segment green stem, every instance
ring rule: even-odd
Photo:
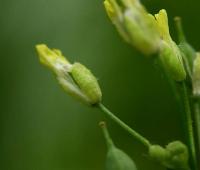
[[[194,138],[194,132],[193,130],[191,109],[189,100],[187,88],[185,82],[182,82],[181,85],[182,96],[184,109],[185,111],[185,116],[184,114],[185,120],[186,132],[187,140],[189,148],[191,164],[193,170],[197,170],[197,167],[196,152]]]
[[[99,124],[102,129],[106,142],[108,148],[109,148],[114,145],[114,144],[111,138],[110,137],[109,133],[106,127],[106,123],[104,122],[100,122],[100,124]]]
[[[195,99],[194,99],[193,103],[194,107],[194,120],[196,131],[197,138],[196,141],[197,145],[196,145],[197,147],[197,151],[196,149],[197,154],[197,158],[199,153],[200,155],[200,105],[199,100]],[[200,164],[198,161],[198,165],[200,166]]]
[[[182,26],[181,18],[180,17],[176,17],[174,18],[176,26],[177,29],[179,42],[185,42],[186,40]]]
[[[168,84],[169,84],[173,94],[175,96],[175,100],[179,105],[179,107],[181,107],[180,100],[180,95],[177,90],[176,82],[171,78],[169,73],[168,71],[164,66],[163,61],[162,61],[160,56],[159,56],[155,58],[155,62],[157,63],[159,70],[160,68],[160,73],[161,71],[164,75]]]
[[[119,125],[125,130],[131,134],[131,135],[145,146],[148,148],[151,146],[151,143],[144,137],[131,128],[126,124],[122,121],[110,111],[101,103],[99,104],[98,105],[98,106],[100,109],[102,111],[110,118]]]

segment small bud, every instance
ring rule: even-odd
[[[170,143],[165,147],[167,148],[164,148],[158,145],[151,145],[149,148],[149,154],[150,158],[158,162],[164,166],[171,169],[188,169],[188,158],[189,160],[188,150],[186,145],[179,141],[175,141]]]
[[[189,156],[187,146],[181,142],[179,141],[175,141],[170,143],[166,146],[166,149],[170,154],[171,155],[169,160],[168,160],[171,165],[172,168],[177,169],[188,169],[189,166],[188,165]]]
[[[158,33],[156,24],[155,23],[155,19],[153,19],[149,15],[146,10],[140,3],[138,0],[121,0],[121,6],[118,4],[116,0],[105,0],[104,3],[107,12],[114,25],[115,25],[118,31],[125,40],[143,53],[147,55],[149,55],[158,52],[160,45],[160,37]]]
[[[149,148],[149,154],[150,158],[154,160],[155,161],[156,161],[164,165],[166,165],[166,161],[170,155],[169,156],[169,152],[167,152],[165,148],[164,148],[159,145],[151,145]]]
[[[181,81],[185,80],[186,76],[185,68],[184,67],[182,55],[178,47],[174,41],[172,39],[169,32],[168,21],[168,19],[166,11],[163,9],[164,10],[160,10],[158,14],[155,15],[157,23],[158,28],[160,33],[161,38],[163,39],[162,42],[160,52],[160,57],[163,65],[166,70],[175,81]]]
[[[169,44],[167,44],[164,40],[162,43],[162,47],[160,53],[160,57],[163,65],[166,70],[175,81],[181,81],[185,80],[186,76],[186,71],[185,73],[184,65],[182,59],[182,57],[180,51],[177,46],[173,41]]]
[[[192,82],[193,86],[193,95],[196,97],[200,98],[200,53],[197,53],[196,58],[194,61],[193,66]]]
[[[79,63],[75,63],[73,64],[69,63],[64,56],[63,56],[61,51],[56,49],[51,50],[45,45],[43,44],[35,46],[38,53],[41,63],[51,69],[56,76],[57,79],[59,83],[67,93],[85,103],[89,105],[94,105],[100,102],[102,96],[100,88],[96,79],[92,73],[86,67]]]
[[[116,147],[113,142],[107,130],[105,122],[100,122],[100,126],[101,126],[105,137],[108,148],[108,150],[106,160],[106,170],[137,170],[136,166],[132,159],[124,152]]]

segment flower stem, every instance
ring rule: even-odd
[[[199,153],[200,155],[200,105],[199,100],[195,99],[194,99],[193,103],[194,109],[194,120],[196,133],[197,137],[196,140],[197,146],[196,144],[197,150],[196,149],[197,156],[197,158]],[[198,163],[198,166],[200,166],[200,163]]]
[[[114,144],[111,138],[107,129],[106,124],[105,122],[100,122],[99,124],[102,129],[104,135],[107,145],[108,149],[109,148],[114,145]]]
[[[102,111],[110,118],[119,125],[125,130],[131,134],[131,135],[145,146],[148,148],[149,148],[151,144],[147,139],[131,128],[116,116],[101,103],[100,103],[96,106]]]
[[[193,130],[191,109],[189,99],[187,88],[185,82],[182,82],[181,85],[182,100],[183,100],[184,111],[185,115],[184,114],[186,130],[186,134],[190,155],[191,165],[193,170],[197,170],[197,167],[196,152],[194,138],[194,132]]]

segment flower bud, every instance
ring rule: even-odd
[[[149,148],[149,154],[150,158],[158,162],[168,168],[173,169],[188,169],[189,166],[188,163],[189,156],[187,146],[181,142],[179,141],[173,141],[166,146],[166,148],[164,148],[158,145],[151,145]]]
[[[162,10],[160,10],[158,14],[155,15],[156,20],[158,28],[160,35],[163,40],[162,41],[160,52],[160,57],[163,65],[166,70],[175,81],[181,81],[185,80],[186,76],[185,68],[184,67],[182,55],[177,45],[176,44],[172,39],[169,32],[168,20],[167,13],[163,8]]]
[[[146,10],[140,3],[138,0],[121,0],[121,5],[118,4],[116,0],[105,0],[104,3],[108,15],[113,23],[116,27],[118,31],[126,41],[135,47],[143,53],[147,55],[149,55],[158,52],[160,45],[160,37],[158,33],[156,24],[155,23],[155,19],[153,19],[149,15]]]
[[[38,53],[41,63],[51,69],[55,75],[59,83],[67,93],[85,103],[89,105],[94,105],[100,102],[102,96],[101,91],[96,78],[94,76],[86,67],[79,63],[75,63],[73,64],[69,63],[64,56],[63,56],[61,51],[56,49],[50,50],[45,44],[41,44],[36,46],[36,49]]]
[[[170,155],[169,154],[166,150],[166,149],[162,147],[159,145],[151,145],[149,148],[149,155],[152,160],[153,158],[153,160],[158,162],[164,165],[166,164],[166,161]]]
[[[105,122],[101,122],[100,125],[102,128],[106,141],[108,148],[108,150],[106,160],[106,170],[137,170],[136,166],[132,159],[124,152],[116,147],[113,142],[107,130]]]
[[[175,169],[188,169],[189,166],[188,165],[189,156],[187,146],[181,142],[179,141],[175,141],[170,143],[166,146],[166,149],[170,154],[171,155],[168,161],[172,168]]]
[[[160,53],[160,58],[164,67],[171,77],[176,81],[181,81],[185,80],[186,76],[186,72],[185,71],[183,62],[181,53],[177,46],[173,41],[169,44],[164,41],[162,41],[162,47]]]
[[[196,57],[193,64],[193,72],[192,77],[193,91],[193,95],[196,97],[200,98],[200,53],[197,53]]]

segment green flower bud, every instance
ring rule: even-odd
[[[149,157],[153,160],[158,162],[162,165],[168,168],[173,169],[181,169],[185,170],[189,169],[188,161],[189,157],[188,150],[186,145],[179,141],[175,141],[170,143],[165,147],[167,148],[164,148],[158,145],[151,145],[149,148]]]
[[[197,53],[196,58],[194,61],[193,68],[192,80],[193,88],[193,95],[196,97],[200,98],[200,53]]]
[[[169,31],[167,12],[163,9],[159,11],[159,13],[155,15],[156,20],[158,28],[160,35],[163,40],[162,41],[160,52],[160,57],[163,65],[166,70],[174,80],[178,81],[182,81],[186,78],[186,74],[185,70],[181,53],[178,47],[174,41],[172,39],[169,32]]]
[[[106,170],[137,170],[135,163],[133,161],[126,153],[119,149],[114,145],[112,140],[109,135],[108,130],[107,132],[106,126],[104,122],[101,122],[100,125],[102,127],[106,141],[108,148],[108,150],[106,160]]]
[[[102,97],[102,94],[96,78],[94,76],[86,67],[79,63],[75,63],[73,64],[69,63],[64,56],[63,56],[61,51],[56,49],[50,50],[46,45],[42,44],[36,46],[36,49],[38,53],[41,63],[46,66],[51,70],[52,70],[56,77],[59,83],[67,93],[85,103],[89,105],[94,105],[100,102]]]
[[[129,43],[145,54],[148,55],[158,52],[158,51],[160,47],[160,38],[155,21],[155,19],[150,16],[147,12],[145,8],[142,6],[138,0],[121,0],[121,6],[118,4],[116,0],[105,0],[104,3],[108,15],[122,37]]]
[[[153,158],[153,160],[158,162],[166,166],[166,160],[170,157],[169,152],[167,152],[165,148],[164,148],[159,145],[151,145],[149,148],[149,155],[152,160]]]
[[[170,166],[172,167],[170,168],[179,169],[188,169],[189,166],[188,165],[189,156],[187,146],[181,142],[179,141],[175,141],[170,143],[166,146],[166,149],[170,154],[171,155],[168,161]]]
[[[166,70],[175,81],[181,81],[185,80],[186,76],[186,72],[185,71],[183,62],[181,53],[177,46],[173,41],[169,44],[164,41],[162,41],[162,47],[160,53],[160,58],[164,67]]]

